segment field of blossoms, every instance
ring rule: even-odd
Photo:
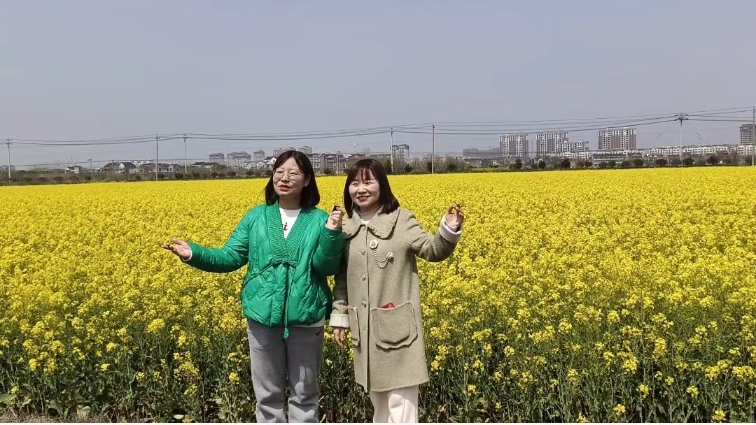
[[[391,177],[393,189],[403,206],[414,211],[425,228],[434,232],[447,205],[461,201],[467,217],[463,238],[453,258],[439,264],[420,263],[430,383],[421,388],[422,421],[634,422],[756,421],[756,168],[708,168],[480,174]],[[238,297],[243,270],[227,275],[203,273],[183,264],[159,246],[174,236],[220,246],[245,212],[263,199],[264,179],[204,182],[116,183],[0,188],[0,412],[27,413],[62,419],[91,416],[130,421],[254,421],[246,334]],[[321,378],[321,412],[325,421],[370,421],[372,414],[369,399],[354,383],[349,352],[340,350],[328,339]],[[339,203],[344,177],[319,178],[324,210]]]

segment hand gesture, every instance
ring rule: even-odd
[[[464,215],[459,204],[452,204],[448,209],[447,213],[445,217],[445,221],[448,226],[454,230],[458,230],[462,224],[464,220]]]
[[[344,328],[340,328],[336,327],[338,328],[334,328],[334,338],[337,343],[341,348],[345,349],[346,347],[344,343],[344,342],[346,335],[346,329]]]
[[[192,254],[190,246],[185,242],[179,239],[173,238],[171,242],[167,244],[163,245],[163,248],[172,252],[176,255],[183,260],[188,260]]]
[[[336,230],[341,228],[342,226],[344,212],[343,212],[339,206],[335,206],[330,215],[326,223],[326,227],[331,230]]]

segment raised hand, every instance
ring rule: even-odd
[[[340,207],[336,206],[332,211],[326,223],[326,227],[331,230],[336,230],[342,227],[344,213]]]
[[[459,204],[452,204],[448,209],[445,219],[446,224],[451,228],[458,231],[464,220],[464,215]]]
[[[163,245],[163,248],[172,252],[176,255],[183,260],[188,260],[191,256],[192,252],[190,246],[185,242],[179,239],[173,238],[170,243]]]

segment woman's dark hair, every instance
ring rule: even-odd
[[[349,191],[350,186],[358,177],[362,177],[363,181],[369,174],[370,171],[379,185],[379,199],[378,203],[381,205],[383,213],[388,214],[393,212],[399,208],[399,202],[393,194],[388,180],[387,173],[381,162],[371,158],[366,158],[358,161],[352,166],[348,172],[343,196],[344,200],[344,204],[348,217],[351,217],[355,207],[351,198]]]
[[[304,153],[294,150],[290,150],[284,152],[278,156],[273,166],[274,171],[290,158],[294,158],[295,161],[303,174],[303,178],[309,177],[309,184],[303,188],[300,203],[300,208],[305,208],[314,207],[318,205],[320,201],[320,194],[316,182],[314,170],[310,160]],[[273,181],[273,176],[272,174],[265,188],[265,196],[266,204],[271,205],[275,203],[278,199],[278,195],[275,191]]]

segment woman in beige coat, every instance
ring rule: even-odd
[[[336,342],[343,348],[346,331],[350,331],[354,354],[355,380],[369,392],[374,409],[374,422],[418,422],[418,386],[429,381],[424,345],[420,295],[416,258],[434,262],[443,261],[453,253],[460,236],[463,216],[458,206],[452,206],[441,221],[438,233],[434,235],[423,230],[412,212],[402,209],[392,193],[384,167],[375,159],[364,159],[357,162],[348,174],[344,194],[344,204],[349,218],[344,221],[342,231],[345,241],[343,254],[344,264],[335,279],[333,311],[330,318]]]

